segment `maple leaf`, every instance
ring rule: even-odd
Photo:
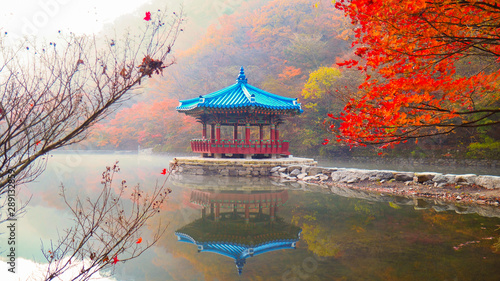
[[[137,241],[136,240],[136,244],[140,244],[142,241],[142,237],[139,237]]]
[[[161,173],[162,175],[166,175],[167,171],[166,169],[163,169]]]
[[[342,136],[342,140],[352,145],[395,143],[411,139],[453,132],[458,127],[494,126],[498,121],[484,121],[500,114],[500,109],[489,107],[500,100],[498,96],[485,98],[488,92],[500,92],[500,70],[494,70],[489,74],[481,72],[457,75],[457,67],[463,59],[469,66],[473,57],[500,62],[499,49],[496,38],[492,39],[491,34],[496,34],[499,26],[484,24],[488,22],[498,22],[498,7],[491,4],[499,1],[489,0],[477,1],[407,0],[341,0],[335,2],[335,7],[344,12],[354,26],[354,32],[356,39],[351,46],[355,49],[354,54],[364,59],[359,61],[351,59],[336,63],[340,67],[351,68],[355,67],[365,74],[365,82],[360,85],[360,97],[350,101],[336,119],[342,123],[331,131]],[[373,71],[383,78],[379,80],[369,75]]]
[[[112,264],[116,264],[119,260],[116,255],[113,259],[113,260]]]
[[[144,20],[149,21],[151,20],[151,11],[150,13],[149,11],[145,13],[145,15]]]

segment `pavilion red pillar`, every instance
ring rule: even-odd
[[[250,138],[250,125],[248,122],[245,127],[245,139],[247,143],[249,142]]]
[[[238,125],[236,124],[234,124],[233,135],[233,139],[236,140],[238,139]]]
[[[221,124],[216,124],[215,126],[216,130],[215,128],[216,132],[216,140],[219,141],[220,141],[221,135]]]
[[[215,124],[211,124],[211,141],[214,142],[215,138]]]
[[[249,203],[245,203],[245,223],[249,223]]]
[[[207,133],[207,126],[205,122],[203,122],[202,137],[202,139],[206,139]]]
[[[215,142],[216,144],[220,144],[221,142],[221,125],[222,124],[219,123],[215,124]],[[217,146],[216,151],[218,151],[213,154],[214,158],[222,158],[222,154],[219,150],[218,145],[215,146]]]
[[[275,124],[271,124],[270,127],[270,131],[271,149],[271,158],[276,158],[276,153],[275,155],[276,150],[275,145],[275,136],[276,138],[275,129]]]
[[[259,139],[262,140],[263,140],[264,136],[264,134],[263,125],[259,125]]]
[[[275,139],[278,140],[279,140],[279,133],[278,124],[276,124],[275,127]]]
[[[275,205],[273,202],[270,206],[270,220],[273,221],[274,221],[275,217]]]
[[[220,217],[219,218],[220,214],[220,203],[216,203],[215,214],[215,221],[218,221]]]

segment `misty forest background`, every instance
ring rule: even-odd
[[[352,27],[342,13],[334,8],[332,1],[302,0],[226,0],[217,1],[189,0],[184,2],[183,8],[188,21],[174,48],[177,63],[166,70],[162,76],[156,76],[134,91],[138,94],[106,119],[97,124],[85,141],[67,149],[118,150],[135,150],[139,147],[152,149],[156,152],[190,152],[190,145],[188,140],[201,137],[201,126],[193,119],[175,111],[179,99],[187,99],[210,93],[233,84],[242,65],[250,84],[275,94],[299,99],[304,110],[302,115],[288,119],[280,132],[281,137],[291,141],[290,150],[293,155],[330,157],[377,156],[381,151],[373,147],[351,147],[335,142],[322,146],[323,139],[333,137],[323,126],[328,113],[338,114],[349,98],[354,97],[363,78],[356,69],[338,69],[336,63],[356,57],[351,48],[353,38]],[[494,127],[484,128],[464,128],[449,135],[441,135],[399,145],[382,153],[384,157],[488,158],[500,159],[500,132]],[[465,75],[472,70],[481,68],[481,61],[472,61],[472,64],[458,66],[457,75]],[[130,24],[131,16],[123,16],[114,25]],[[153,1],[150,9],[163,5],[160,1]],[[174,11],[178,6],[170,4],[169,9]]]

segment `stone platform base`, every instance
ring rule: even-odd
[[[292,165],[305,166],[316,166],[317,162],[313,159],[305,158],[299,158],[293,157],[289,158],[267,159],[219,159],[195,157],[178,157],[171,161],[171,166],[176,161],[178,168],[176,173],[198,175],[216,175],[229,176],[266,177],[271,175],[271,169],[277,166],[288,166]]]

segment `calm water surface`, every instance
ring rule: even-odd
[[[274,182],[266,180],[207,177],[186,177],[169,182],[173,192],[159,219],[170,222],[167,231],[157,245],[135,260],[116,264],[114,271],[115,280],[500,280],[500,209],[444,205],[430,201],[378,196],[357,192],[341,191],[336,194],[318,187]],[[18,244],[18,257],[39,263],[44,262],[40,249],[41,240],[45,243],[57,238],[57,232],[71,225],[70,215],[58,193],[63,182],[70,196],[88,196],[100,191],[100,176],[105,167],[119,159],[121,170],[117,180],[126,179],[129,184],[139,183],[146,189],[162,178],[160,171],[168,166],[169,156],[126,155],[55,154],[50,160],[47,170],[38,180],[23,187],[19,199],[32,196],[27,212],[20,220],[17,234]],[[11,278],[4,272],[0,273],[0,279]],[[248,211],[244,208],[248,200]]]

